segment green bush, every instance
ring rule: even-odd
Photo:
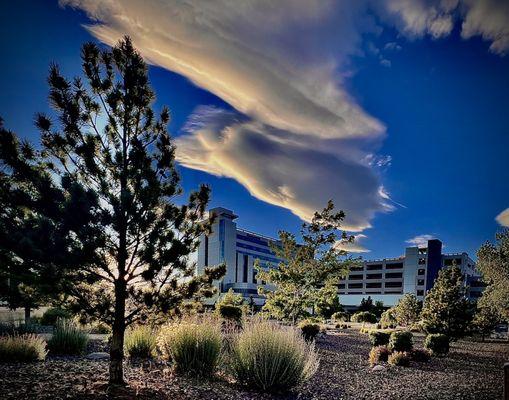
[[[40,361],[44,360],[47,354],[46,347],[46,342],[39,336],[31,334],[17,336],[19,335],[0,337],[0,362],[21,362]]]
[[[83,354],[86,349],[88,342],[88,334],[83,330],[74,322],[70,320],[58,319],[51,338],[48,342],[48,347],[51,354],[62,355],[78,355]]]
[[[217,308],[217,311],[220,316],[225,319],[239,323],[242,321],[243,312],[241,307],[229,304],[219,304]]]
[[[431,356],[430,352],[428,350],[422,349],[415,349],[411,351],[410,355],[412,360],[418,362],[427,362],[430,360]]]
[[[173,361],[177,372],[182,373],[190,373],[205,376],[213,374],[217,365],[220,354],[222,341],[221,332],[221,325],[219,321],[211,318],[206,318],[201,320],[188,318],[165,326],[161,329],[157,338],[157,345],[162,354],[165,359]]]
[[[45,326],[49,325],[54,326],[57,322],[57,320],[62,319],[70,319],[71,317],[70,313],[68,311],[58,308],[48,308],[43,314],[40,320],[40,324]]]
[[[337,312],[332,315],[331,319],[335,321],[336,322],[349,322],[350,320],[350,313],[343,311],[339,312]]]
[[[388,346],[391,351],[398,352],[408,352],[412,350],[413,346],[413,336],[411,332],[407,331],[397,331],[391,333]]]
[[[310,378],[316,371],[318,367],[318,359],[313,344],[305,341],[299,331],[293,327],[285,327],[269,321],[256,320],[248,323],[242,332],[238,334],[233,347],[232,356],[232,366],[234,375],[239,383],[264,391],[286,391]]]
[[[375,330],[371,330],[369,333],[369,339],[372,345],[372,346],[376,346],[387,345],[389,342],[390,334],[385,332]]]
[[[147,326],[137,326],[126,331],[124,342],[124,348],[128,356],[132,358],[151,358],[155,355],[156,345],[156,335],[153,329]]]
[[[381,362],[385,362],[387,361],[390,354],[390,350],[385,346],[375,346],[370,350],[369,357],[369,362],[371,366],[378,364]]]
[[[425,349],[429,350],[433,355],[440,356],[445,356],[449,351],[450,343],[449,336],[442,334],[430,334],[425,337],[424,345]]]
[[[304,338],[308,341],[315,339],[316,335],[321,332],[320,331],[320,325],[316,323],[312,322],[308,320],[304,320],[299,323],[298,327],[299,327]]]
[[[388,359],[388,363],[391,365],[400,366],[409,366],[410,362],[410,358],[407,352],[396,351],[389,355]]]
[[[351,320],[353,322],[361,323],[363,322],[372,323],[376,323],[377,319],[376,315],[370,312],[366,311],[362,311],[356,313],[352,315]]]
[[[337,329],[347,329],[351,327],[347,324],[343,323],[339,324],[336,324],[335,327]]]
[[[396,328],[397,324],[397,320],[393,308],[392,308],[385,311],[381,314],[380,323],[382,329],[383,329],[392,328],[390,329]]]

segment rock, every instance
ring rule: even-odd
[[[387,368],[381,365],[375,365],[372,369],[373,372],[382,371],[383,371]]]
[[[86,358],[92,360],[109,360],[109,354],[105,352],[94,352],[87,355]]]

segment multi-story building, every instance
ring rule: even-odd
[[[437,239],[427,241],[427,248],[411,247],[406,248],[404,256],[399,257],[365,261],[360,265],[351,270],[347,277],[340,281],[338,289],[341,303],[349,308],[359,305],[362,299],[370,296],[373,301],[382,301],[385,306],[392,306],[406,293],[414,293],[421,301],[431,288],[441,268],[455,264],[460,267],[465,277],[465,285],[469,287],[466,295],[475,300],[483,290],[474,262],[467,253],[443,254],[441,242]],[[216,282],[220,292],[224,293],[231,288],[259,306],[265,301],[258,293],[258,286],[270,287],[257,278],[254,264],[256,259],[263,268],[276,268],[281,260],[275,256],[270,244],[278,244],[277,240],[238,228],[235,221],[237,217],[231,210],[220,208],[210,209],[209,213],[215,215],[216,219],[212,227],[212,234],[202,236],[198,252],[197,269],[200,274],[204,267],[226,263],[226,273],[221,282]]]
[[[264,299],[258,295],[258,287],[263,285],[270,290],[270,286],[257,279],[255,265],[256,259],[262,268],[276,268],[281,260],[277,257],[271,249],[271,243],[279,243],[276,239],[257,234],[237,227],[235,220],[237,216],[230,210],[219,207],[210,210],[209,214],[214,215],[215,219],[211,235],[203,235],[198,251],[197,268],[198,273],[203,272],[204,267],[218,265],[222,263],[226,264],[226,273],[221,282],[217,282],[220,293],[225,293],[231,288],[237,293],[241,294],[247,299],[258,305],[263,305]]]

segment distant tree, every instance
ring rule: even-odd
[[[489,335],[499,323],[503,322],[503,317],[498,308],[493,305],[491,297],[490,289],[487,289],[479,299],[477,303],[476,309],[473,321],[473,330],[482,335],[482,340],[484,341],[486,335]]]
[[[342,211],[335,212],[333,202],[329,201],[323,211],[315,213],[310,223],[304,223],[301,230],[302,243],[298,243],[295,235],[283,231],[279,232],[279,242],[271,247],[278,258],[283,259],[278,268],[266,270],[257,265],[258,278],[275,286],[275,290],[269,291],[259,288],[260,293],[267,298],[263,310],[275,318],[295,322],[299,319],[309,316],[309,310],[316,305],[319,291],[330,279],[334,282],[347,274],[350,266],[358,262],[350,258],[344,258],[348,254],[337,245],[341,242],[351,242],[354,238],[339,230],[345,216]]]
[[[371,297],[369,295],[367,298],[363,298],[360,303],[357,310],[359,312],[365,311],[372,312],[374,307],[373,301]]]
[[[397,322],[396,318],[394,314],[394,307],[386,310],[381,314],[380,321],[381,326],[383,329],[390,328],[394,328],[397,326]]]
[[[48,80],[50,87],[50,100],[60,122],[57,127],[46,115],[38,115],[36,123],[41,132],[43,149],[47,155],[55,177],[59,177],[64,190],[69,193],[76,187],[86,192],[87,213],[83,216],[75,212],[67,216],[67,220],[80,223],[81,228],[73,233],[73,240],[81,245],[82,262],[72,273],[72,283],[65,288],[75,308],[88,316],[112,325],[109,383],[123,384],[124,333],[127,326],[158,312],[168,313],[186,301],[197,300],[215,293],[211,282],[224,274],[224,266],[206,269],[204,275],[194,276],[195,267],[189,261],[189,255],[197,248],[200,234],[210,232],[210,222],[204,216],[210,193],[209,187],[201,186],[199,191],[191,193],[187,202],[176,198],[183,193],[175,166],[175,148],[167,130],[170,114],[165,107],[157,117],[151,107],[155,97],[148,80],[147,65],[127,37],[111,49],[102,51],[93,43],[86,43],[81,50],[85,83],[79,77],[69,81],[61,75],[57,66],[51,66]]]
[[[383,301],[375,301],[375,302],[371,311],[372,312],[378,317],[376,318],[380,318],[382,314],[386,309],[386,308],[384,305]]]
[[[434,285],[425,298],[424,304],[421,315],[424,329],[427,333],[442,333],[453,339],[461,338],[467,334],[472,318],[472,308],[470,302],[466,299],[464,282],[461,270],[458,266],[454,265],[440,270]]]
[[[495,244],[488,242],[482,245],[477,253],[477,266],[482,275],[483,281],[488,285],[483,294],[483,303],[491,308],[495,308],[505,320],[509,320],[509,228],[497,234]]]
[[[407,293],[401,298],[393,309],[393,314],[396,320],[398,325],[405,326],[409,326],[416,322],[420,320],[420,313],[422,308],[422,304],[417,298],[414,294]]]
[[[317,292],[317,296],[315,304],[315,310],[317,314],[321,317],[325,319],[330,319],[333,314],[340,311],[343,311],[343,307],[339,300],[337,284],[334,280],[330,280]]]

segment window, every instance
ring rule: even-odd
[[[381,270],[382,268],[382,264],[373,264],[371,265],[367,265],[366,269],[369,270]]]
[[[249,255],[245,254],[243,256],[243,282],[246,283],[248,282],[248,256]]]
[[[386,279],[397,278],[402,278],[402,273],[400,272],[395,272],[390,273],[386,273],[385,276]]]
[[[381,288],[382,286],[381,282],[370,282],[366,283],[366,288]]]
[[[207,235],[205,235],[205,244],[204,242],[205,250],[205,257],[204,266],[207,267],[208,265],[208,259],[209,243],[209,239]]]
[[[426,259],[424,258],[419,258],[418,263],[420,265],[425,265],[426,263]]]
[[[424,294],[424,290],[417,290],[417,296],[423,296]]]
[[[388,288],[393,288],[402,287],[402,282],[385,282],[385,287]]]
[[[367,274],[366,277],[368,279],[382,279],[382,274],[380,273],[376,274]]]
[[[386,269],[398,269],[403,268],[403,263],[389,263],[391,264],[386,264]]]
[[[425,269],[421,269],[423,268],[419,269],[418,270],[418,275],[424,275],[425,273]]]
[[[349,275],[348,279],[351,280],[361,280],[363,279],[363,275]]]
[[[257,283],[257,279],[256,277],[257,273],[255,268],[253,268],[253,277],[252,275],[253,283],[257,284],[255,283]]]
[[[338,284],[338,288],[340,289],[344,289],[345,288],[345,284],[343,282],[342,284]]]
[[[419,286],[423,286],[424,284],[424,279],[418,279],[417,281],[417,285]]]
[[[358,289],[363,287],[363,283],[350,283],[349,285],[348,283],[348,288],[351,289]]]
[[[359,266],[354,266],[350,268],[350,271],[363,271],[364,267],[363,265]]]

